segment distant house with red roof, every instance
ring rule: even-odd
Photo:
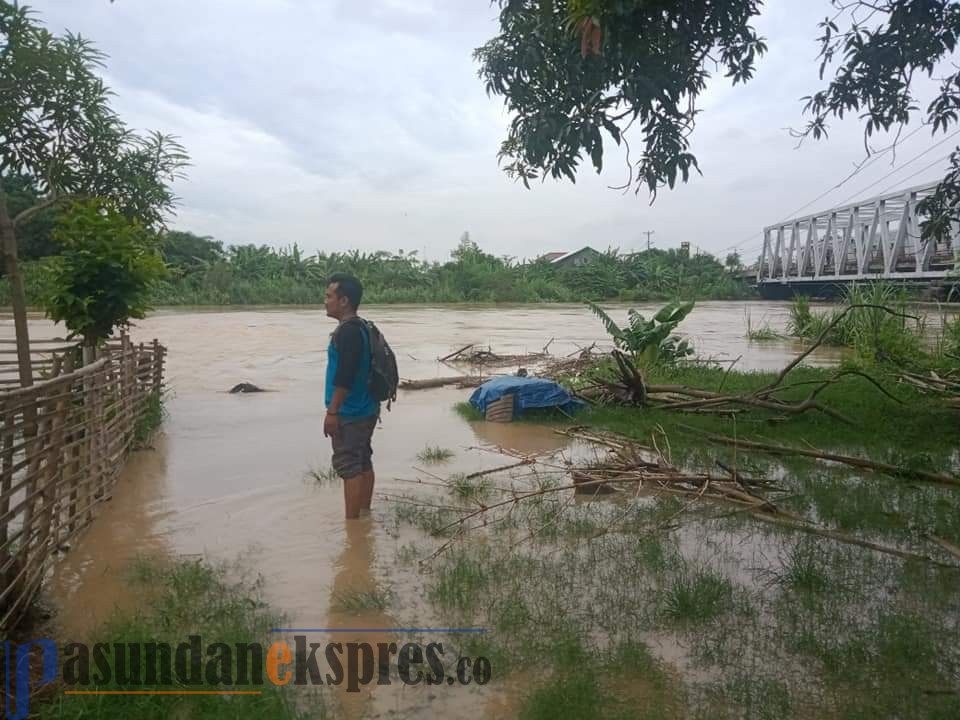
[[[550,252],[538,258],[538,261],[545,262],[562,267],[576,267],[590,262],[601,254],[590,246],[586,246],[576,251],[569,251]]]

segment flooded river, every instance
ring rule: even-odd
[[[137,601],[124,592],[123,568],[136,554],[156,552],[241,561],[264,576],[267,600],[285,615],[287,628],[390,628],[406,622],[429,628],[432,617],[393,618],[380,611],[358,616],[339,613],[331,599],[345,592],[389,582],[393,593],[417,595],[417,580],[389,578],[404,531],[388,521],[390,496],[408,492],[418,464],[417,453],[427,444],[450,448],[457,454],[441,472],[473,471],[503,463],[503,458],[483,449],[500,446],[531,452],[562,446],[566,439],[543,427],[466,422],[452,408],[470,392],[451,388],[402,393],[374,436],[377,491],[372,519],[345,526],[340,483],[320,483],[307,472],[329,468],[330,444],[322,435],[325,352],[332,323],[320,308],[250,309],[165,310],[154,313],[132,330],[135,341],[157,338],[169,348],[167,417],[151,449],[134,454],[121,477],[112,500],[56,566],[47,587],[58,606],[63,638],[81,638],[117,606],[129,606]],[[395,349],[403,378],[425,378],[452,373],[435,359],[470,342],[504,353],[537,352],[551,340],[550,352],[560,356],[605,339],[601,323],[580,305],[479,307],[370,306],[362,314],[377,322]],[[779,369],[800,347],[789,339],[750,344],[746,338],[747,320],[782,330],[788,311],[788,304],[704,302],[681,326],[701,357],[737,362],[738,369]],[[347,702],[347,715],[396,710],[411,712],[429,701],[452,703],[444,717],[466,712],[462,699],[429,698],[426,692],[392,686]],[[244,380],[273,391],[250,395],[229,395],[226,390]],[[62,330],[38,317],[33,322],[34,337],[61,335]],[[476,699],[489,709],[504,699],[492,687]],[[838,350],[825,348],[810,358],[815,363],[837,362]],[[0,320],[1,335],[12,336],[12,324],[7,315]],[[616,320],[626,317],[626,307],[610,306]],[[486,714],[475,707],[468,715]]]

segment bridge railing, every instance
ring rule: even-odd
[[[924,219],[917,210],[919,203],[935,191],[936,183],[910,188],[793,219],[766,227],[756,276],[758,283],[813,280],[900,279],[922,279],[943,277],[956,266],[958,258],[960,228],[954,226],[948,239],[940,241],[921,238],[921,224]]]

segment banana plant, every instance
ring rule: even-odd
[[[682,303],[673,302],[663,307],[649,320],[634,309],[628,310],[628,324],[621,327],[600,307],[594,303],[587,303],[592,312],[601,320],[618,349],[631,355],[636,359],[648,363],[663,363],[672,364],[693,354],[693,350],[687,341],[672,333],[683,319],[693,310],[694,301]]]

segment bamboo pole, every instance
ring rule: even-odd
[[[160,344],[158,340],[154,339],[152,343],[153,355],[152,359],[153,367],[153,384],[152,391],[158,394],[162,391],[163,373],[163,367],[162,352]]]
[[[65,521],[62,507],[65,494],[65,484],[67,453],[65,446],[66,435],[64,431],[68,424],[69,406],[65,400],[61,399],[54,402],[54,414],[52,443],[52,454],[55,464],[51,477],[53,485],[51,489],[51,510],[52,514],[49,534],[51,546],[49,552],[54,552],[58,549],[61,529]]]
[[[67,393],[71,398],[67,405],[68,409],[68,416],[69,431],[65,439],[64,458],[66,465],[64,482],[68,490],[66,533],[68,535],[74,531],[77,526],[76,522],[79,485],[79,475],[81,471],[81,452],[82,430],[76,427],[78,422],[82,420],[82,412],[77,411],[72,400],[72,393]],[[65,371],[69,376],[74,370],[74,363],[72,354],[67,356],[65,363]],[[61,544],[65,542],[65,538],[58,538],[57,543]],[[70,387],[72,389],[72,381]]]
[[[9,509],[10,501],[11,487],[13,480],[13,472],[14,454],[13,449],[15,434],[15,413],[7,409],[5,402],[0,401],[0,415],[3,421],[3,431],[0,440],[2,447],[0,451],[0,516],[5,516]],[[0,547],[7,542],[8,532],[8,524],[5,520],[0,523]]]
[[[17,561],[22,569],[19,577],[24,581],[21,586],[12,588],[12,592],[17,596],[17,603],[31,590],[27,580],[41,569],[45,558],[40,547],[44,538],[44,523],[48,522],[47,513],[47,504],[43,496],[50,467],[44,462],[46,454],[46,434],[51,418],[50,409],[41,403],[42,392],[35,390],[37,402],[30,410],[35,417],[33,434],[25,450],[26,472],[27,481],[25,485],[26,501],[23,505],[22,541],[17,553]],[[40,543],[34,541],[35,535],[41,539]]]
[[[34,564],[43,565],[50,554],[56,547],[57,526],[59,525],[59,494],[63,463],[62,451],[65,404],[61,401],[46,400],[45,405],[45,415],[49,418],[48,423],[50,430],[49,437],[45,443],[42,479],[40,489],[41,514],[39,518],[38,535]]]

